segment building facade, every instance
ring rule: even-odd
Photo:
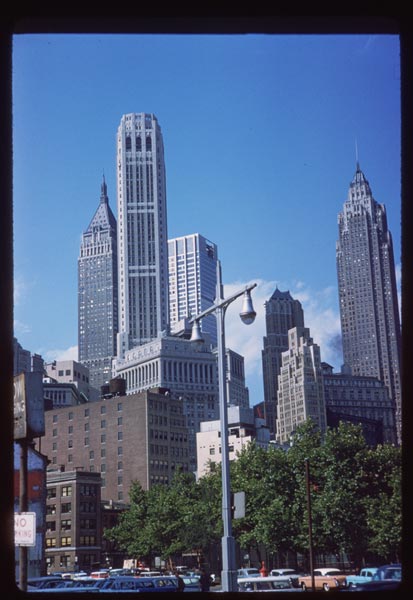
[[[238,454],[243,448],[254,440],[256,444],[266,449],[270,441],[270,433],[265,420],[256,417],[252,408],[246,408],[238,406],[228,406],[228,433],[229,455],[229,460],[235,460]],[[198,466],[197,477],[201,477],[211,471],[215,465],[222,463],[221,425],[219,420],[201,423],[200,432],[197,433],[197,462]]]
[[[366,439],[370,445],[376,445],[380,443],[397,444],[397,434],[395,408],[395,402],[390,399],[388,388],[377,377],[355,376],[343,369],[341,373],[333,373],[333,368],[326,363],[322,363],[325,402],[327,413],[327,422],[328,426],[334,426],[336,421],[345,420],[362,424]]]
[[[121,377],[126,380],[126,394],[137,393],[154,388],[164,388],[170,391],[169,398],[180,399],[188,428],[190,461],[190,470],[196,472],[196,434],[199,430],[201,422],[218,418],[219,410],[218,372],[215,354],[211,351],[211,347],[207,337],[204,343],[200,345],[193,343],[187,339],[175,336],[162,335],[152,342],[132,349],[125,353],[124,358],[114,361],[113,377]]]
[[[217,273],[217,263],[218,253],[217,246],[198,233],[168,240],[169,290],[169,310],[171,326],[185,318],[189,318],[198,314],[213,305],[216,295]],[[209,333],[212,345],[216,348],[217,342],[217,328],[215,315],[211,314],[203,318],[200,323],[201,331]]]
[[[375,377],[383,381],[388,388],[390,397],[396,403],[396,414],[399,442],[401,429],[401,401],[400,352],[401,344],[399,315],[392,238],[388,227],[385,207],[374,200],[369,183],[357,163],[356,173],[350,185],[348,195],[342,211],[338,217],[338,239],[336,247],[337,270],[344,363],[350,367],[353,375]]]
[[[29,350],[25,350],[15,337],[13,339],[13,375],[15,376],[23,372],[31,372],[31,354]]]
[[[81,401],[92,401],[97,400],[100,396],[100,392],[91,385],[89,377],[89,370],[85,365],[73,360],[63,360],[61,361],[54,361],[45,365],[46,377],[50,379],[46,383],[52,383],[52,381],[63,384],[73,384],[78,390]]]
[[[49,410],[45,414],[45,434],[39,442],[42,453],[48,457],[52,469],[62,465],[66,471],[82,470],[101,475],[101,496],[103,501],[129,502],[129,490],[132,482],[138,480],[145,490],[155,483],[168,484],[177,470],[189,471],[188,433],[183,412],[182,400],[172,398],[166,390],[154,390],[125,396],[109,396],[88,404]]]
[[[55,470],[48,470],[47,476],[46,524],[45,549],[47,572],[51,574],[57,571],[63,571],[92,570],[100,567],[101,559],[101,474],[96,472],[88,472],[81,470],[68,471],[61,467]]]
[[[249,409],[249,389],[246,387],[244,361],[244,357],[230,349],[227,348],[225,353],[226,357],[226,374],[227,396],[227,404],[237,406],[244,408]]]
[[[296,327],[288,331],[288,350],[282,353],[282,363],[278,383],[277,426],[276,442],[282,445],[288,444],[291,436],[294,432],[297,426],[311,418],[320,431],[324,434],[327,425],[322,372],[319,346],[313,342],[308,328]]]
[[[264,404],[265,415],[272,437],[275,437],[276,430],[278,383],[278,378],[282,362],[282,353],[288,349],[288,331],[294,327],[304,327],[304,316],[302,306],[298,300],[293,299],[289,291],[283,292],[277,288],[271,297],[265,304],[266,335],[263,339],[262,361],[263,369]]]
[[[118,330],[118,288],[117,239],[116,220],[109,205],[106,182],[103,178],[101,189],[100,203],[87,229],[82,236],[78,265],[78,331],[79,361],[88,367],[91,386],[99,390],[111,377],[111,365],[112,359],[116,354],[116,338]]]
[[[154,114],[142,113],[130,113],[122,116],[117,135],[117,165],[118,248],[119,304],[119,330],[117,352],[121,358],[126,350],[144,344],[157,337],[160,332],[165,330],[169,322],[167,221],[164,149],[161,129]]]

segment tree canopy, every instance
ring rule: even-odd
[[[329,429],[323,439],[310,420],[298,427],[288,450],[273,446],[263,449],[254,442],[244,446],[230,466],[231,491],[245,491],[246,509],[244,518],[233,520],[233,536],[244,550],[265,548],[270,552],[307,554],[309,550],[307,489],[311,499],[313,543],[315,552],[326,554],[346,553],[355,564],[361,564],[365,556],[372,555],[383,561],[400,560],[401,544],[401,448],[381,444],[374,449],[366,445],[360,426],[342,422],[337,429]],[[207,557],[222,537],[222,509],[221,470],[219,464],[197,482],[191,474],[178,473],[169,485],[156,485],[146,491],[135,481],[130,491],[130,507],[122,514],[118,525],[105,531],[105,537],[113,541],[132,558],[150,559],[155,555],[166,561],[185,552],[195,552]],[[309,463],[310,481],[306,479],[305,460]]]

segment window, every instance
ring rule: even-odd
[[[56,538],[46,538],[46,548],[55,547],[56,547]]]
[[[80,545],[83,546],[92,546],[96,544],[96,540],[95,536],[89,535],[91,536],[86,535],[84,536],[80,536]]]
[[[63,497],[67,496],[71,496],[72,494],[72,486],[70,485],[66,486],[62,486],[61,491],[61,496]]]
[[[52,487],[54,488],[48,488],[47,491],[47,499],[57,498],[56,497],[56,487]]]
[[[66,513],[71,512],[71,503],[62,503],[61,506],[61,511],[62,513]]]
[[[66,536],[68,537],[61,537],[61,546],[71,546],[72,540],[70,536]]]
[[[61,530],[63,531],[67,531],[71,529],[71,519],[66,519],[68,520],[62,520],[61,523]]]

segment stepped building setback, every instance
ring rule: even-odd
[[[401,379],[400,368],[401,336],[392,239],[387,223],[386,208],[374,200],[369,183],[357,163],[356,173],[351,183],[343,210],[338,217],[338,239],[336,247],[337,268],[344,364],[351,369],[352,375],[376,377],[388,387],[390,398],[396,403],[396,417],[399,443],[401,439]]]

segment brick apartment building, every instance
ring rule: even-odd
[[[183,412],[182,399],[176,399],[167,390],[158,388],[134,394],[105,397],[98,401],[72,406],[52,409],[45,412],[45,435],[38,439],[38,450],[48,457],[52,470],[62,466],[67,471],[82,470],[101,474],[101,496],[104,501],[129,502],[129,489],[132,481],[138,480],[144,489],[149,489],[151,485],[160,483],[169,484],[177,470],[189,471],[188,433]]]

